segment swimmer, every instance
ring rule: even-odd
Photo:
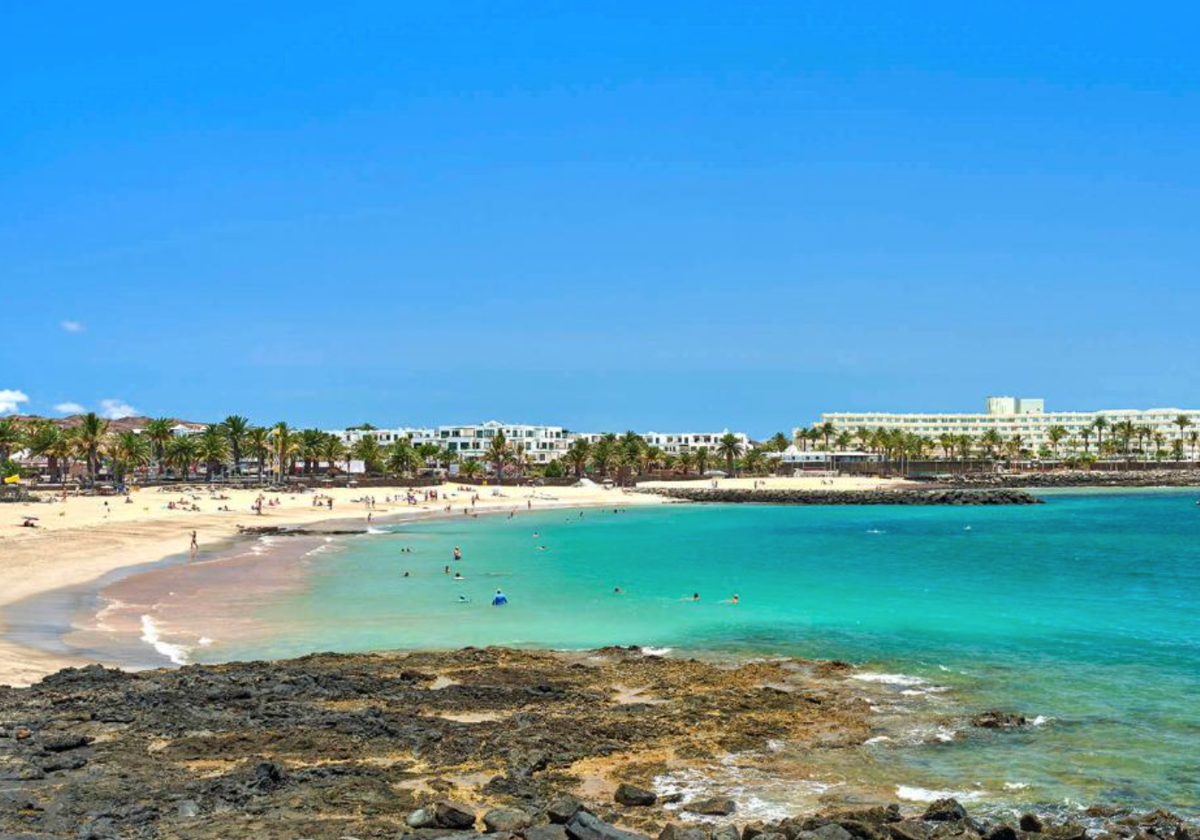
[[[444,567],[444,574],[449,575],[450,573],[450,565],[449,567],[448,565]]]
[[[622,590],[621,587],[617,586],[618,587],[614,587],[613,593],[618,595],[622,594]]]
[[[550,550],[546,547],[547,546],[541,545],[537,547],[538,552],[539,551],[546,551]]]
[[[406,571],[403,572],[403,577],[405,578],[409,578],[410,576],[410,572],[406,570]]]
[[[456,600],[460,603],[470,603],[470,598],[464,595],[460,594]]]
[[[457,581],[461,581],[465,580],[464,576],[460,573],[456,572],[453,578],[453,580]]]
[[[508,599],[502,591],[501,589],[497,589],[495,595],[492,600],[492,606],[502,606],[507,605]]]
[[[453,559],[457,561],[462,560],[462,553],[460,547],[455,546],[453,550]]]

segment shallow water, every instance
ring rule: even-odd
[[[989,809],[1117,802],[1161,806],[1200,816],[1200,515],[1195,492],[1050,494],[1044,506],[999,508],[686,506],[605,511],[564,511],[436,521],[384,528],[389,533],[347,540],[308,563],[306,585],[287,589],[256,609],[260,633],[242,641],[220,638],[194,655],[202,661],[293,655],[311,651],[502,644],[561,647],[637,644],[678,650],[848,659],[881,676],[859,681],[875,697],[880,731],[869,745],[816,758],[780,746],[745,767],[714,768],[711,780],[731,788],[752,783],[756,767],[785,768],[792,782],[776,790],[756,784],[763,811],[820,798],[922,800],[950,790]],[[1020,711],[1038,723],[1018,732],[996,733],[964,726],[965,713],[995,707]],[[488,605],[498,586],[510,597],[507,608]],[[448,564],[466,578],[456,583],[442,571]],[[451,561],[453,545],[463,546],[463,562]],[[663,779],[664,787],[688,785],[689,779]]]

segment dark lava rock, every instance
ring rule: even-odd
[[[566,824],[582,807],[578,799],[569,795],[563,795],[554,799],[546,809],[546,814],[552,824]]]
[[[923,815],[923,819],[930,821],[944,821],[961,820],[965,818],[967,813],[964,807],[956,800],[952,798],[948,798],[935,801],[930,804]]]
[[[524,840],[569,840],[568,836],[564,827],[559,824],[551,824],[527,828],[523,833]]]
[[[1040,833],[1044,827],[1042,820],[1037,815],[1030,813],[1023,814],[1019,821],[1019,826],[1022,831],[1034,833]]]
[[[39,762],[38,765],[44,772],[48,773],[67,770],[72,770],[81,768],[87,764],[87,759],[79,755],[62,755],[58,756],[53,756]]]
[[[836,823],[830,823],[808,831],[800,832],[797,836],[803,840],[853,840],[853,835],[844,827]]]
[[[1023,727],[1029,723],[1025,715],[997,710],[989,710],[973,716],[970,720],[972,726],[991,729],[1009,729]]]
[[[883,835],[872,825],[866,822],[859,820],[839,818],[837,824],[854,837],[860,840],[878,840]]]
[[[416,829],[431,828],[436,827],[436,815],[434,807],[416,809],[408,815],[405,822],[408,827]]]
[[[580,811],[574,815],[566,825],[566,832],[572,840],[649,840],[645,835],[617,828],[602,821],[593,815],[584,811]]]
[[[624,806],[651,806],[657,803],[657,795],[653,792],[628,783],[621,783],[614,794],[614,801]]]
[[[711,829],[703,825],[682,826],[675,823],[668,823],[659,834],[658,840],[712,840]]]
[[[1043,835],[1051,840],[1087,840],[1087,831],[1085,827],[1081,825],[1068,823],[1068,824],[1053,826],[1048,826],[1043,829]]]
[[[887,824],[887,830],[893,840],[925,840],[928,836],[928,830],[924,823],[919,820],[903,820]]]
[[[453,829],[470,829],[474,827],[476,820],[476,814],[466,806],[455,802],[443,800],[438,802],[434,807],[435,822],[438,827]]]
[[[87,746],[94,740],[88,736],[72,734],[66,735],[53,736],[44,740],[41,744],[42,749],[48,752],[62,752],[77,749]]]
[[[489,832],[519,832],[529,827],[532,823],[532,819],[528,813],[516,808],[497,808],[484,813],[483,822]]]
[[[727,816],[735,813],[737,806],[735,801],[728,797],[714,797],[690,803],[684,806],[684,810],[693,813],[711,816]]]
[[[990,829],[984,836],[984,840],[1018,840],[1018,833],[1011,826],[1004,824],[999,824]]]

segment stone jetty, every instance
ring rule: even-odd
[[[786,505],[929,505],[952,506],[1009,505],[1027,505],[1043,503],[1037,497],[1020,490],[1000,487],[983,489],[934,488],[871,490],[797,490],[694,488],[657,488],[638,491],[656,493],[670,498],[699,503],[748,503]]]

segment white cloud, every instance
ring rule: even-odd
[[[65,414],[75,414],[83,412],[85,409],[81,404],[73,402],[65,402],[54,405],[54,411]]]
[[[84,331],[84,326],[81,322],[73,320],[64,320],[60,322],[61,329],[69,333],[79,333]]]
[[[0,391],[0,414],[12,413],[17,411],[20,403],[28,402],[29,398],[25,393],[19,390],[5,389]]]
[[[100,409],[99,413],[105,418],[114,420],[137,415],[138,410],[122,400],[116,399],[104,399],[100,401]]]

